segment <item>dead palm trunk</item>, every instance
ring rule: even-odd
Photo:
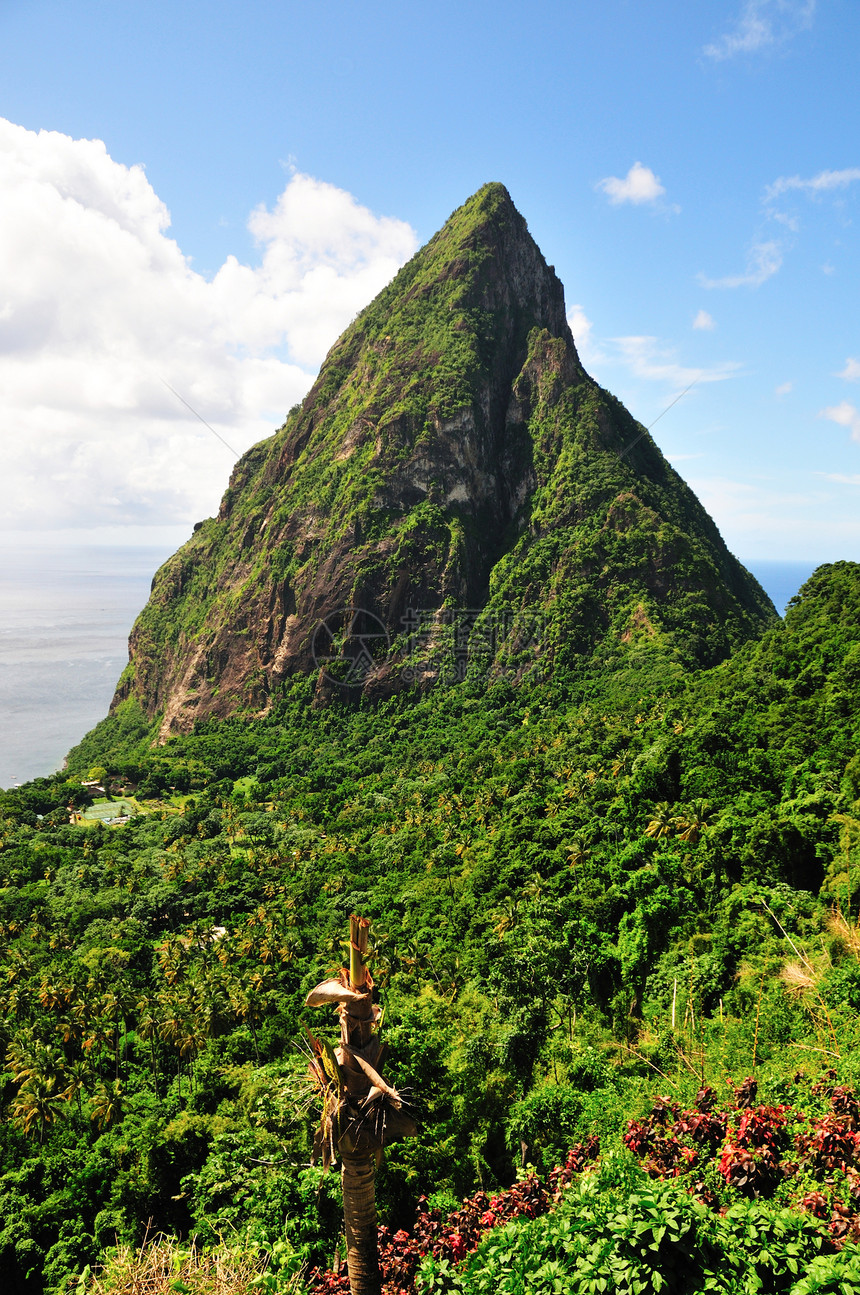
[[[377,1231],[377,1217],[375,1197],[375,1162],[373,1158],[349,1155],[341,1152],[341,1174],[348,1269],[351,1295],[379,1295],[381,1284],[378,1256]]]
[[[340,1046],[334,1051],[329,1044],[310,1036],[312,1053],[311,1076],[323,1097],[323,1113],[314,1149],[326,1165],[340,1154],[348,1267],[351,1295],[380,1295],[381,1283],[378,1260],[375,1194],[375,1171],[387,1142],[416,1133],[414,1122],[402,1109],[402,1098],[377,1072],[385,1050],[376,1030],[381,1011],[373,1002],[373,983],[365,964],[369,921],[354,915],[350,919],[350,963],[337,980],[324,981],[308,994],[306,1006],[336,1004],[340,1020]]]

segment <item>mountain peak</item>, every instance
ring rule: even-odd
[[[527,229],[526,222],[515,206],[508,190],[502,182],[492,181],[484,184],[454,211],[427,246],[453,233],[462,236],[475,229],[512,220],[523,230]]]
[[[455,248],[458,243],[466,244],[475,243],[487,238],[496,239],[506,230],[516,237],[530,239],[526,222],[515,206],[506,187],[499,182],[489,182],[476,191],[468,200],[455,210],[445,223],[421,251],[430,253],[432,249],[445,249],[449,255],[456,255]]]
[[[573,344],[565,316],[564,290],[552,267],[548,265],[503,184],[491,181],[480,189],[450,216],[440,230],[419,250],[338,340],[329,358],[337,351],[339,363],[351,344],[379,337],[380,329],[411,368],[416,358],[408,349],[416,333],[432,336],[436,349],[446,350],[451,358],[469,362],[459,343],[472,325],[467,312],[480,312],[484,346],[521,347],[530,328],[541,327]],[[426,369],[419,377],[433,382],[433,371]],[[319,378],[327,376],[325,364]],[[447,399],[437,391],[436,399]]]
[[[510,635],[501,654],[518,656],[520,673],[537,659],[576,669],[596,652],[629,654],[648,642],[684,664],[710,664],[776,615],[762,590],[727,551],[713,523],[640,425],[583,371],[566,318],[563,289],[502,184],[490,182],[463,204],[350,326],[331,350],[307,398],[273,437],[250,450],[236,466],[220,509],[157,574],[150,601],[131,634],[130,659],[113,703],[135,700],[166,736],[206,716],[266,709],[282,681],[296,672],[320,671],[321,693],[335,686],[320,656],[363,661],[358,692],[384,693],[417,678],[430,684],[439,677],[439,651],[460,632],[453,623],[539,612],[547,626],[542,642],[524,654]],[[430,628],[431,660],[416,671],[406,628],[419,615]],[[488,668],[491,674],[502,658],[494,646]]]

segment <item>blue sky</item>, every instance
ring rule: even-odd
[[[9,500],[6,529],[131,539],[182,538],[196,518],[216,510],[232,456],[173,395],[177,391],[238,451],[273,429],[308,386],[325,351],[352,316],[469,194],[490,178],[503,181],[565,286],[569,312],[586,367],[648,425],[691,383],[693,387],[653,426],[657,442],[709,507],[734,552],[748,559],[860,560],[860,244],[860,108],[856,87],[860,8],[849,0],[731,0],[688,5],[671,0],[546,3],[296,3],[65,4],[0,0],[0,461]]]

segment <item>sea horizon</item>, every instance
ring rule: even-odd
[[[0,787],[7,788],[59,770],[69,750],[106,714],[118,680],[128,660],[128,637],[135,619],[148,598],[153,574],[173,550],[163,548],[80,546],[68,545],[58,549],[41,546],[4,551],[0,579]]]

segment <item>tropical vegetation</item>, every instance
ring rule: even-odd
[[[850,1290],[855,1260],[860,908],[860,565],[838,562],[814,574],[782,622],[714,668],[668,676],[649,644],[631,645],[586,678],[556,677],[520,685],[474,679],[377,703],[311,705],[313,681],[294,680],[266,718],[209,721],[161,746],[116,716],[82,742],[61,774],[0,794],[0,1040],[4,1061],[0,1139],[0,1266],[4,1290],[22,1294],[87,1288],[160,1235],[205,1257],[241,1250],[270,1289],[340,1277],[344,1259],[339,1176],[313,1160],[313,1139],[331,1084],[309,1084],[305,1026],[333,1049],[337,1040],[306,996],[350,963],[343,943],[350,913],[371,919],[367,956],[389,1048],[385,1083],[410,1104],[418,1135],[389,1147],[375,1180],[382,1248],[464,1211],[463,1196],[487,1198],[476,1251],[417,1255],[413,1276],[422,1289],[591,1289],[584,1275],[611,1235],[640,1236],[655,1219],[660,1243],[689,1268],[689,1290],[708,1289],[717,1254],[735,1255],[731,1290],[755,1289],[751,1264],[780,1266],[779,1290]],[[523,1222],[493,1204],[537,1174],[552,1205],[547,1173],[596,1136],[600,1155],[580,1164],[552,1211]],[[69,818],[91,798],[92,769],[138,812],[119,825]],[[634,1255],[606,1289],[658,1290]],[[696,1093],[711,1087],[710,1109],[696,1113]]]

